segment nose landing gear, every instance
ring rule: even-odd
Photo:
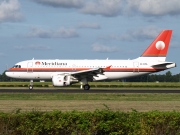
[[[33,90],[33,80],[30,80],[29,90]]]

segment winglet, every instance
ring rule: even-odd
[[[149,46],[144,52],[141,56],[142,57],[166,57],[166,53],[167,54],[170,41],[172,33],[172,30],[163,30],[157,37]]]

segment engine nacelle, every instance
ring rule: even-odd
[[[65,86],[70,85],[70,76],[68,75],[54,75],[52,78],[52,82],[54,86]]]
[[[104,76],[106,75],[97,74],[96,76],[93,76],[93,80],[95,81],[104,80],[108,78],[109,77]]]

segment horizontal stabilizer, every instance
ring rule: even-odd
[[[176,64],[172,62],[163,62],[165,63],[161,63],[150,66],[156,68],[161,67],[165,67],[169,68],[172,67],[170,68],[175,67],[176,67]]]

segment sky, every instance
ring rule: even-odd
[[[166,60],[177,64],[177,67],[157,74],[164,73],[170,71],[174,74],[180,73],[180,69],[178,65],[180,65],[180,0],[171,0],[167,1],[163,0],[0,0],[0,75],[8,68],[12,67],[16,63],[24,60],[37,59],[116,59],[134,59],[140,56],[149,45],[160,32],[165,29],[172,29],[173,33],[168,54]]]

